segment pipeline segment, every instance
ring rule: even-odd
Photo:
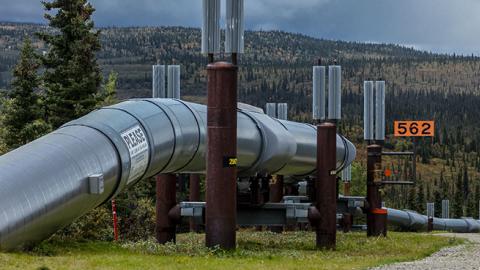
[[[162,173],[205,173],[206,137],[206,106],[172,99],[136,99],[99,109],[81,118],[68,123],[55,131],[0,157],[0,249],[7,250],[30,245],[46,238],[142,179]],[[314,175],[316,166],[316,128],[311,125],[275,119],[250,106],[240,105],[238,111],[237,136],[238,176],[250,176],[258,174],[277,174],[291,176]],[[337,169],[340,170],[354,160],[356,150],[352,143],[337,134]],[[91,175],[103,175],[103,192],[95,193],[90,192],[89,179]]]
[[[407,210],[399,210],[395,209],[387,208],[387,218],[389,223],[400,227],[404,229],[413,230],[426,230],[428,223],[428,217],[420,214],[416,212]],[[433,230],[448,231],[460,233],[465,233],[480,232],[480,221],[472,218],[452,219],[437,218],[433,218]]]

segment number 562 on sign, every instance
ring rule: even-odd
[[[394,136],[398,137],[407,136],[419,136],[434,137],[434,121],[394,121]]]

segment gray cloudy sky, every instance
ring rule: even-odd
[[[282,30],[302,33],[316,37],[354,41],[396,43],[438,52],[469,54],[480,54],[480,0],[245,0],[247,29]],[[96,8],[95,20],[98,26],[113,26],[176,25],[201,27],[201,0],[90,0]],[[42,16],[43,11],[39,0],[0,0],[0,21],[37,22],[44,22]]]

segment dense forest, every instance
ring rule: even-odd
[[[334,60],[342,66],[343,118],[340,125],[341,131],[359,147],[357,167],[365,166],[365,158],[362,128],[363,100],[363,81],[369,79],[384,79],[387,84],[386,104],[387,134],[392,134],[393,120],[436,120],[436,136],[432,139],[418,140],[418,153],[417,184],[413,187],[387,187],[384,192],[387,205],[395,207],[408,207],[424,212],[424,202],[429,201],[439,202],[442,198],[450,198],[455,216],[469,215],[477,216],[480,196],[480,135],[477,118],[480,113],[480,57],[434,54],[400,46],[385,44],[368,44],[317,39],[302,35],[276,31],[246,31],[245,54],[240,57],[240,76],[239,101],[262,107],[267,102],[289,102],[289,118],[302,121],[310,121],[311,79],[311,68],[320,57],[325,65],[332,64]],[[182,95],[184,99],[204,103],[206,86],[205,69],[206,59],[200,52],[200,30],[193,28],[171,27],[101,28],[101,51],[97,54],[104,76],[113,71],[118,73],[118,99],[151,96],[151,64],[178,64],[182,66]],[[40,31],[52,31],[43,25],[0,23],[0,89],[11,89],[12,69],[16,65],[24,37],[30,37],[37,52],[46,51],[46,45],[33,34]],[[393,168],[397,178],[409,178],[409,164],[403,160],[388,159],[384,166]],[[412,141],[389,136],[385,147],[398,150],[408,150],[412,148]],[[437,212],[441,209],[437,203]]]

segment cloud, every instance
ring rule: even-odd
[[[267,20],[273,16],[278,20],[292,20],[298,19],[299,12],[300,14],[307,10],[317,9],[331,1],[329,0],[303,0],[299,1],[285,0],[264,0],[256,1],[246,0],[245,5],[246,15],[253,19],[267,19]]]
[[[193,0],[91,0],[92,4],[96,7],[97,11],[95,15],[95,19],[99,25],[103,26],[114,25],[124,26],[167,25],[179,25],[201,27],[201,1]]]
[[[315,37],[353,41],[372,41],[401,44],[409,44],[419,48],[441,52],[471,53],[480,54],[480,49],[476,48],[480,41],[480,37],[477,33],[480,26],[480,18],[477,14],[480,9],[480,1],[475,0],[315,0],[245,0],[247,29],[280,30],[303,33]],[[197,27],[201,27],[201,0],[90,0],[97,9],[94,18],[98,26],[110,26],[179,25]],[[43,11],[39,0],[0,0],[0,20],[15,21],[43,22]],[[222,0],[224,6],[226,0]]]
[[[0,21],[26,22],[41,22],[43,18],[43,9],[40,1],[24,0],[0,0]]]

